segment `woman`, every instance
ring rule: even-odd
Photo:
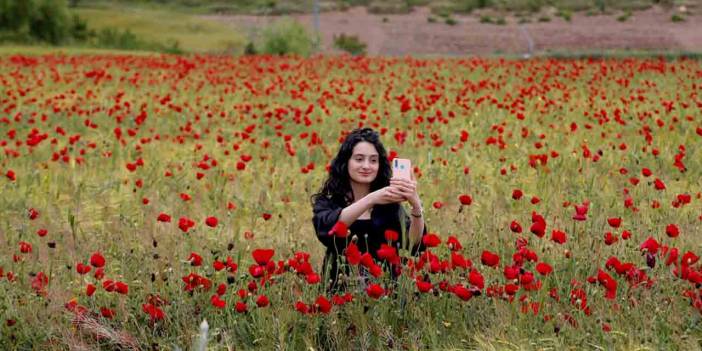
[[[332,161],[328,177],[318,193],[312,196],[313,206],[313,222],[317,237],[326,247],[323,269],[324,281],[331,281],[330,290],[336,290],[344,286],[343,282],[339,282],[339,274],[343,272],[348,276],[350,272],[348,265],[339,266],[343,263],[343,251],[350,242],[354,241],[362,253],[368,252],[378,261],[377,251],[383,243],[388,244],[385,234],[386,229],[398,233],[399,237],[390,244],[398,250],[403,242],[403,235],[408,234],[412,254],[416,254],[424,249],[420,239],[427,231],[424,221],[421,201],[418,195],[416,181],[392,177],[392,172],[385,148],[380,141],[378,133],[370,128],[352,130],[342,144],[336,156]],[[351,233],[344,238],[328,234],[337,222],[344,222]],[[412,209],[410,218],[400,205],[404,201],[408,202]],[[390,270],[393,278],[398,274],[395,270]]]

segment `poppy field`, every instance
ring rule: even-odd
[[[698,60],[628,59],[552,60],[370,58],[332,57],[72,55],[0,56],[0,350],[128,349],[135,350],[190,349],[202,341],[211,349],[400,349],[702,349],[702,239],[699,232],[702,221],[702,66]],[[379,256],[402,271],[396,283],[374,261],[350,244],[342,255],[354,273],[366,268],[374,274],[366,284],[352,283],[346,291],[328,294],[320,271],[324,249],[313,230],[311,197],[319,188],[345,134],[362,125],[378,130],[390,157],[411,158],[429,233],[422,239],[428,249],[416,258],[388,246]],[[199,340],[203,319],[209,327],[205,340]],[[385,233],[390,244],[396,233]],[[337,229],[328,235],[346,235]]]

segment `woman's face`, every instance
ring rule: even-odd
[[[361,141],[354,146],[351,157],[348,162],[348,166],[347,166],[350,178],[354,182],[362,184],[371,184],[376,178],[379,168],[379,155],[373,144],[365,141]]]

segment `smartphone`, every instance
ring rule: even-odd
[[[411,173],[412,169],[411,166],[411,161],[408,159],[394,158],[392,164],[393,176],[410,180],[411,178]]]

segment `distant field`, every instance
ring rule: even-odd
[[[218,52],[241,53],[246,42],[245,36],[231,27],[211,21],[200,19],[193,15],[167,8],[162,9],[102,3],[91,6],[88,3],[72,10],[87,21],[89,28],[98,31],[105,28],[129,29],[141,39],[163,43],[177,40],[182,49],[189,52]]]
[[[546,7],[553,7],[560,10],[601,12],[614,11],[634,11],[646,9],[654,5],[671,6],[684,6],[694,8],[701,6],[702,0],[319,0],[318,4],[321,11],[338,10],[355,6],[367,6],[370,11],[376,13],[406,13],[416,6],[428,6],[438,12],[445,11],[466,13],[477,9],[486,8],[503,11],[518,12],[530,12],[537,11]],[[111,3],[119,3],[138,4],[142,6],[150,6],[178,8],[205,13],[273,14],[309,13],[313,11],[314,0],[160,0],[156,1],[152,0],[116,0]],[[83,4],[107,3],[103,0],[83,0],[78,3]]]

